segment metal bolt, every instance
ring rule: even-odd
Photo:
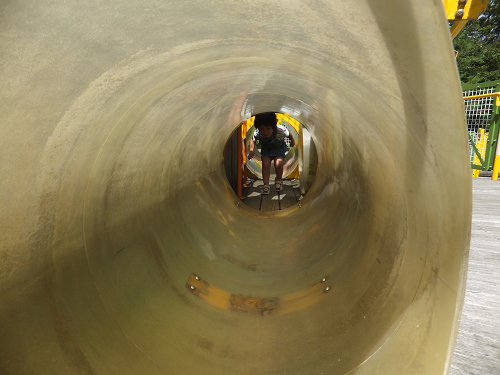
[[[331,289],[329,288],[331,287],[327,286],[324,291],[327,292]]]
[[[237,202],[236,205],[238,208],[240,204],[240,202]]]
[[[464,10],[463,9],[459,9],[458,11],[457,9],[456,16],[457,17],[463,17],[464,13]]]
[[[299,203],[298,206],[300,208],[303,206]]]
[[[196,288],[193,284],[192,286],[191,284],[190,289],[194,291],[195,289],[196,291]]]
[[[467,0],[459,0],[459,4],[463,4],[462,5],[467,3]]]
[[[324,283],[326,281],[326,277],[322,279],[321,282]]]
[[[195,278],[198,282],[200,279],[200,277],[196,275]]]

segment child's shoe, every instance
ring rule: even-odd
[[[276,179],[275,182],[275,190],[278,191],[282,191],[283,187],[283,180],[281,179]]]
[[[263,185],[262,188],[261,194],[264,195],[269,195],[270,193],[270,185]]]

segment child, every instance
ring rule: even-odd
[[[295,141],[292,135],[285,126],[277,125],[276,114],[271,112],[256,114],[254,124],[256,129],[250,143],[248,159],[252,159],[254,155],[255,141],[259,140],[261,147],[262,170],[263,180],[262,194],[270,194],[270,186],[269,184],[271,163],[274,159],[274,163],[276,174],[275,187],[276,191],[281,191],[283,182],[282,178],[283,172],[283,167],[287,146],[285,142],[285,137],[289,138],[291,147],[295,146]]]

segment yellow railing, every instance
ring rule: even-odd
[[[500,131],[497,138],[498,140],[495,155],[492,177],[493,180],[497,180],[500,169]],[[480,129],[481,131],[478,137],[476,142],[476,146],[482,157],[485,157],[486,145],[484,139],[488,139],[488,133],[484,133],[484,129]],[[496,97],[495,105],[500,107],[500,92],[493,92],[495,93],[490,93],[463,97],[464,100],[468,100],[484,98],[489,97]],[[473,170],[472,174],[474,178],[475,177],[479,177],[479,170]],[[479,162],[479,158],[475,154],[474,163]]]
[[[464,100],[479,99],[479,98],[492,97],[497,96],[495,104],[496,106],[500,106],[500,92],[495,92],[493,93],[483,94],[479,95],[475,95],[471,96],[463,97]]]

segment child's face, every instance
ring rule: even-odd
[[[258,128],[259,130],[260,136],[263,138],[268,138],[272,136],[273,134],[273,127],[268,125],[263,125]]]

